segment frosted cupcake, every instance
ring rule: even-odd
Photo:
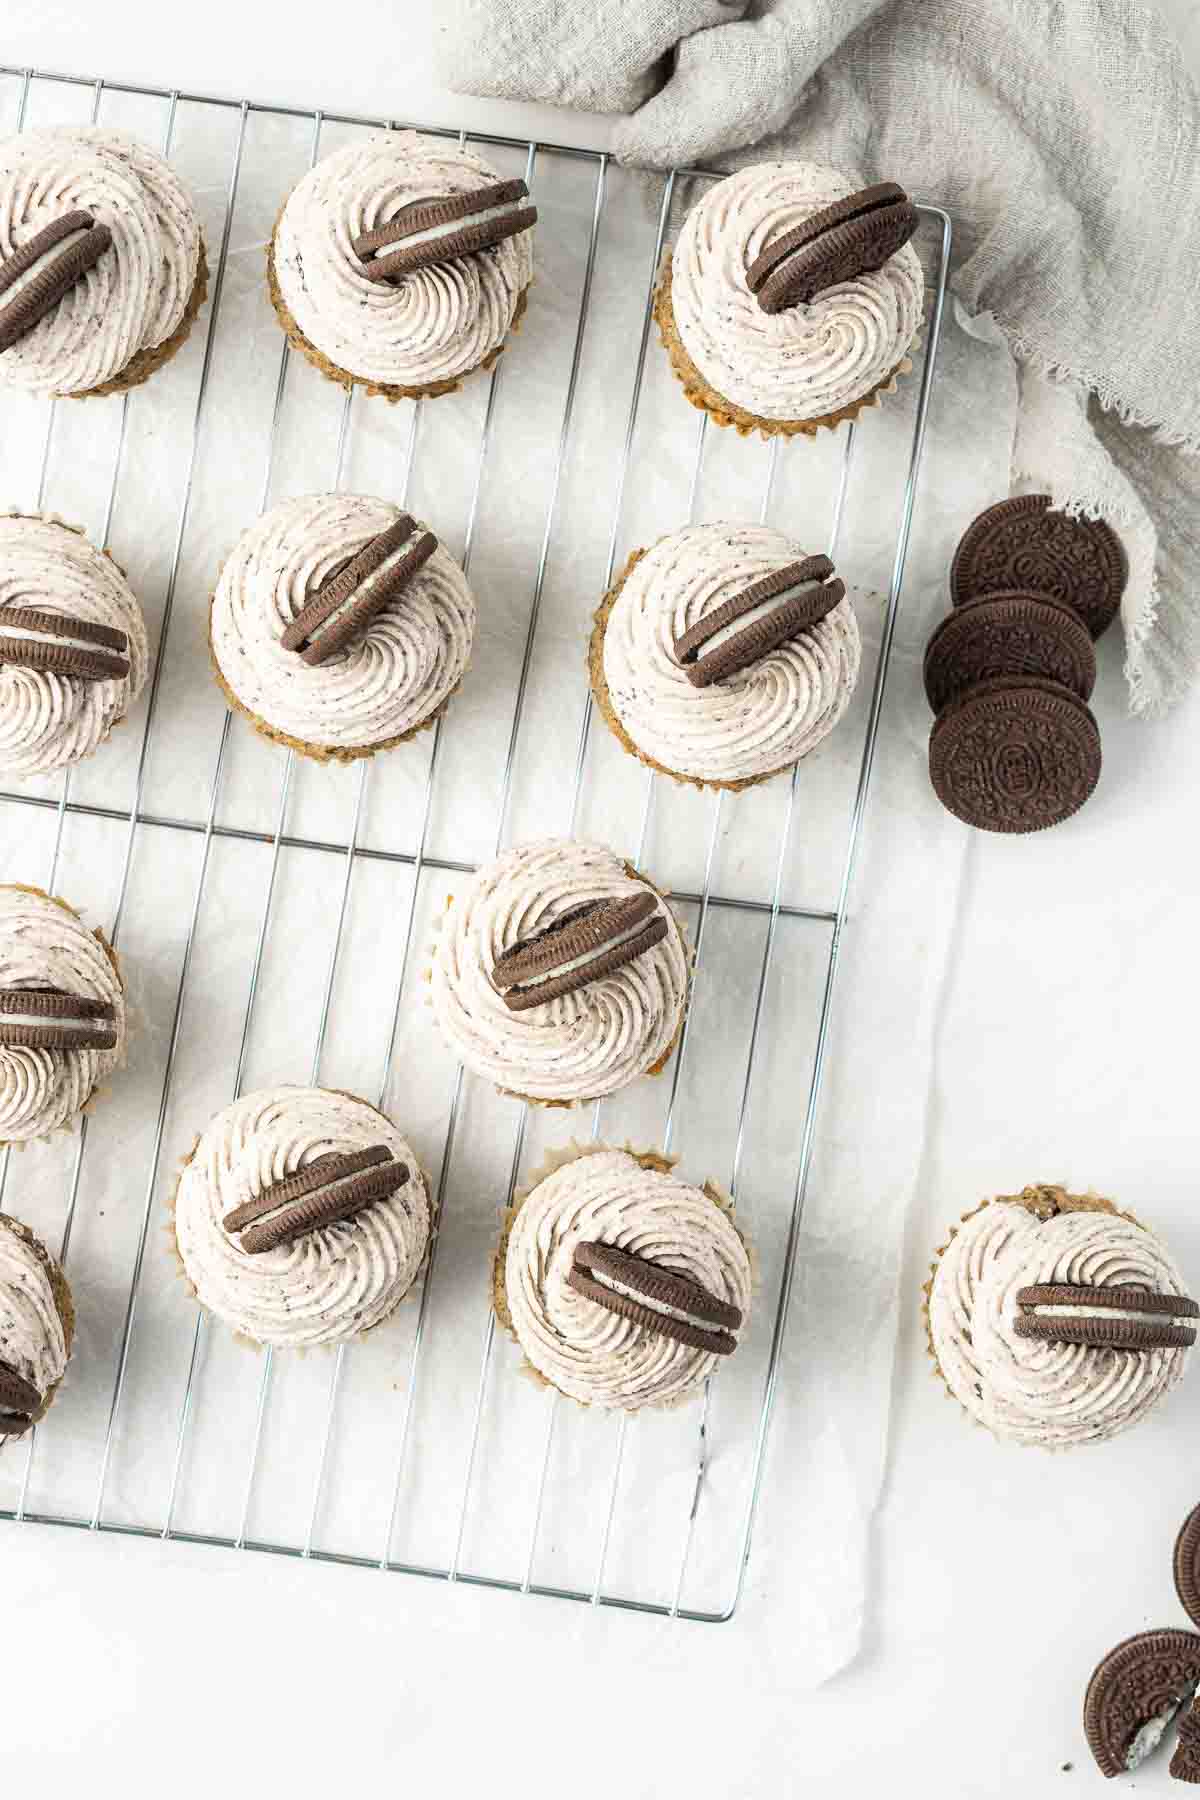
[[[458,387],[465,376],[494,362],[524,309],[533,269],[532,228],[537,216],[522,180],[504,180],[473,151],[412,132],[380,133],[321,160],[293,189],[279,217],[268,253],[268,279],[272,302],[290,342],[327,376],[344,386],[359,384],[391,399],[445,394]]]
[[[1000,1438],[1055,1449],[1107,1439],[1137,1423],[1182,1378],[1200,1314],[1168,1252],[1148,1230],[1104,1198],[1073,1195],[1056,1186],[1036,1186],[983,1204],[953,1229],[925,1289],[929,1341],[935,1364],[950,1392],[972,1417]]]
[[[29,1228],[16,1219],[0,1213],[0,1442],[21,1437],[41,1420],[53,1402],[70,1357],[75,1327],[75,1313],[70,1289],[62,1269]]]
[[[0,515],[0,769],[8,777],[30,777],[68,767],[91,755],[125,716],[143,686],[148,670],[148,645],[142,609],[119,568],[108,555],[95,549],[78,529],[53,517]]]
[[[102,1083],[124,1059],[127,1031],[124,989],[115,953],[100,931],[90,932],[71,906],[32,887],[0,886],[0,1146],[43,1137],[69,1124],[89,1103]]]
[[[348,761],[396,746],[438,718],[461,679],[471,655],[477,607],[462,571],[429,530],[388,501],[353,495],[327,494],[288,500],[273,507],[242,535],[221,573],[210,607],[210,647],[217,679],[231,706],[245,713],[261,734],[318,760]]]
[[[810,555],[780,532],[761,525],[688,525],[634,554],[595,615],[588,674],[600,712],[624,748],[647,766],[694,785],[740,789],[792,767],[831,731],[849,706],[860,668],[861,642],[854,611],[828,557]]]
[[[613,1093],[643,1075],[660,1073],[670,1057],[682,1023],[690,965],[680,926],[660,892],[628,864],[605,847],[559,838],[521,846],[475,874],[446,905],[428,975],[434,1015],[453,1050],[467,1067],[517,1097],[554,1105],[572,1105]]]
[[[908,241],[919,219],[903,190],[888,182],[863,190],[833,168],[802,162],[766,162],[749,167],[711,186],[685,219],[672,255],[663,267],[654,308],[665,347],[688,399],[720,425],[732,425],[741,433],[808,435],[850,418],[894,388],[922,320],[923,280],[920,262]]]
[[[401,1301],[421,1269],[431,1236],[431,1209],[426,1180],[411,1147],[388,1118],[364,1100],[334,1090],[283,1086],[243,1096],[214,1117],[184,1162],[172,1202],[172,1240],[194,1298],[246,1340],[285,1349],[347,1341],[379,1324]]]
[[[52,128],[22,133],[0,144],[0,384],[46,394],[103,395],[136,387],[177,352],[187,337],[206,292],[207,272],[202,238],[193,200],[166,161],[138,141],[99,126]]]
[[[516,1340],[538,1380],[582,1404],[628,1411],[680,1403],[694,1394],[737,1345],[749,1311],[752,1283],[750,1254],[733,1218],[732,1202],[711,1182],[697,1188],[675,1177],[672,1158],[597,1145],[554,1153],[507,1213],[494,1265],[494,1303],[498,1319]]]

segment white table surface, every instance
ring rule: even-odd
[[[1110,643],[1103,723],[1107,770],[1103,800],[1065,830],[1014,844],[974,836],[943,990],[923,1172],[907,1235],[906,1306],[896,1377],[889,1475],[875,1530],[875,1570],[861,1656],[818,1693],[796,1693],[785,1663],[763,1665],[749,1630],[681,1626],[338,1570],[34,1528],[0,1530],[0,1608],[5,1656],[0,1758],[6,1793],[168,1789],[293,1792],[470,1781],[504,1793],[704,1793],[724,1800],[776,1791],[835,1795],[952,1794],[958,1800],[1100,1791],[1078,1724],[1082,1689],[1095,1659],[1120,1638],[1150,1625],[1183,1623],[1170,1583],[1170,1550],[1176,1526],[1200,1496],[1193,1448],[1199,1375],[1130,1438],[1061,1460],[997,1445],[970,1428],[928,1374],[916,1301],[922,1268],[947,1222],[983,1195],[1044,1177],[1113,1193],[1161,1228],[1186,1270],[1200,1272],[1200,1221],[1195,1202],[1195,899],[1200,877],[1195,795],[1200,784],[1200,701],[1151,726],[1122,718]],[[313,8],[208,2],[183,15],[147,0],[7,0],[0,40],[3,61],[448,123],[604,146],[605,120],[456,98],[434,82],[428,9],[396,0],[343,0],[324,31]],[[1200,68],[1200,10],[1193,0],[1171,0],[1168,9]],[[1168,1790],[1164,1760],[1127,1784],[1147,1793]],[[751,1593],[747,1605],[787,1606],[787,1595]]]

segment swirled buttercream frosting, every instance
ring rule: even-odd
[[[492,974],[501,956],[588,904],[654,891],[610,849],[573,840],[549,840],[520,846],[476,873],[449,902],[437,936],[429,977],[433,1009],[448,1042],[467,1067],[509,1092],[540,1101],[571,1104],[609,1094],[665,1064],[679,1029],[687,989],[688,957],[678,923],[663,899],[658,904],[668,926],[667,934],[640,955],[581,987],[520,1011],[510,1009]]]
[[[337,372],[388,389],[416,391],[453,383],[497,353],[516,317],[519,302],[533,275],[532,234],[528,228],[490,248],[414,271],[393,282],[374,280],[354,246],[417,202],[468,193],[498,183],[498,174],[473,151],[411,132],[379,133],[319,161],[292,190],[278,222],[272,246],[272,268],[280,299],[301,334]]]
[[[115,1036],[117,1042],[107,1049],[83,1046],[59,1048],[0,1041],[0,1142],[19,1142],[47,1135],[70,1121],[124,1057],[126,1016],[123,986],[113,957],[101,938],[89,931],[71,907],[38,891],[18,886],[0,886],[0,1021],[23,1017],[16,1009],[5,1010],[4,994],[23,989],[51,989],[103,1004],[112,1013],[105,1021],[105,1036]]]
[[[764,250],[804,221],[853,192],[856,185],[831,167],[792,161],[754,164],[711,186],[684,220],[671,260],[671,303],[677,333],[696,367],[719,395],[765,421],[799,421],[823,418],[867,395],[897,369],[916,334],[922,316],[923,280],[919,258],[907,243],[879,269],[829,286],[808,302],[766,313],[748,284],[747,272]]]
[[[149,646],[141,607],[115,562],[92,546],[79,530],[52,517],[0,515],[0,767],[8,776],[27,777],[63,768],[91,754],[125,715],[146,680]],[[126,675],[94,679],[5,659],[5,646],[71,646],[75,620],[125,637]],[[24,615],[31,611],[41,616],[33,633]],[[62,619],[61,631],[53,630],[54,619]]]
[[[691,524],[659,540],[628,568],[603,622],[602,669],[608,704],[637,753],[666,771],[700,782],[733,783],[752,780],[794,765],[826,736],[846,711],[859,673],[862,646],[853,607],[845,597],[819,620],[746,667],[705,686],[693,685],[676,649],[677,641],[703,618],[752,585],[802,559],[806,553],[783,534],[764,525]]]
[[[98,126],[49,128],[22,133],[0,144],[0,267],[50,226],[73,214],[85,214],[111,234],[111,243],[48,312],[0,355],[0,382],[38,392],[76,394],[95,389],[120,376],[139,354],[163,345],[181,326],[196,288],[202,250],[200,228],[191,198],[167,162],[136,140]],[[36,279],[37,269],[21,279]]]
[[[1053,1449],[1110,1438],[1134,1424],[1181,1379],[1188,1351],[1182,1347],[1116,1348],[1100,1342],[1078,1342],[1081,1321],[1103,1319],[1105,1333],[1145,1332],[1148,1320],[1167,1323],[1169,1298],[1187,1299],[1179,1272],[1165,1249],[1148,1230],[1093,1200],[1077,1211],[1061,1190],[1032,1190],[1039,1199],[1057,1194],[1066,1208],[1041,1216],[1020,1200],[992,1200],[958,1226],[938,1261],[928,1294],[928,1320],[932,1349],[947,1386],[969,1413],[998,1437]],[[1089,1289],[1129,1289],[1124,1305],[1092,1304]],[[1150,1313],[1139,1296],[1163,1296]],[[1195,1326],[1181,1306],[1176,1326]]]
[[[745,1320],[750,1305],[752,1282],[749,1254],[728,1210],[711,1189],[695,1187],[677,1177],[659,1157],[640,1158],[629,1151],[598,1147],[594,1150],[567,1152],[569,1159],[537,1180],[510,1217],[497,1284],[498,1305],[530,1364],[543,1380],[580,1403],[632,1411],[679,1402],[695,1391],[716,1368],[720,1355],[659,1330],[636,1301],[631,1316],[584,1294],[571,1279],[579,1246],[612,1246],[640,1265],[692,1284]]]
[[[457,686],[469,661],[476,624],[476,605],[461,568],[440,545],[336,652],[313,664],[282,640],[319,588],[403,516],[391,502],[357,495],[329,494],[289,499],[273,507],[243,534],[223,568],[212,600],[210,628],[212,654],[225,691],[265,731],[318,755],[351,756],[397,742],[433,718]]]
[[[174,1197],[174,1238],[184,1271],[199,1303],[245,1337],[265,1345],[292,1348],[344,1341],[380,1323],[404,1297],[423,1263],[431,1233],[431,1209],[426,1185],[414,1152],[390,1120],[365,1101],[334,1090],[283,1086],[243,1096],[214,1116],[184,1164]],[[268,1189],[323,1158],[364,1152],[383,1146],[409,1173],[405,1183],[346,1219],[322,1225],[268,1249],[247,1249],[236,1221]]]
[[[66,1297],[66,1280],[26,1226],[0,1214],[0,1441],[19,1436],[43,1414],[65,1372],[70,1353],[73,1310],[66,1298],[61,1312],[55,1283]]]

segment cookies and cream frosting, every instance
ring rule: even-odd
[[[441,546],[342,649],[313,666],[280,640],[320,585],[402,515],[399,508],[385,500],[339,493],[289,499],[274,506],[243,534],[223,568],[212,602],[210,626],[212,652],[225,682],[249,713],[301,744],[338,750],[361,749],[403,736],[437,712],[460,681],[470,657],[476,623],[476,605],[461,569]]]
[[[1027,1337],[1017,1332],[1019,1290],[1042,1286],[1142,1288],[1158,1294],[1186,1296],[1180,1275],[1165,1249],[1149,1231],[1109,1210],[1069,1210],[1042,1219],[1017,1200],[996,1200],[963,1221],[941,1255],[930,1289],[928,1314],[932,1347],[946,1383],[966,1409],[999,1437],[1053,1449],[1105,1439],[1135,1424],[1182,1376],[1188,1351],[1180,1348],[1116,1349]]]
[[[842,599],[826,616],[748,667],[701,688],[692,684],[676,656],[675,641],[700,619],[759,580],[803,558],[806,552],[777,530],[761,525],[692,524],[659,540],[627,572],[607,620],[603,641],[603,672],[611,704],[630,740],[650,759],[670,771],[704,782],[749,779],[790,766],[814,748],[844,714],[854,689],[861,661],[861,639],[850,599]]]
[[[81,393],[102,385],[122,372],[138,352],[161,345],[181,324],[196,282],[201,251],[200,228],[191,198],[167,162],[133,138],[96,126],[30,130],[0,143],[0,264],[56,220],[82,210],[111,232],[112,244],[47,315],[0,356],[0,382],[42,393]]]
[[[700,1386],[722,1359],[714,1353],[691,1347],[607,1308],[575,1290],[568,1281],[577,1245],[588,1242],[614,1246],[686,1278],[740,1311],[744,1325],[751,1298],[752,1278],[749,1254],[727,1208],[714,1195],[656,1167],[646,1167],[629,1151],[601,1147],[581,1153],[575,1148],[519,1202],[504,1251],[503,1298],[513,1330],[530,1364],[552,1387],[585,1404],[629,1410],[678,1402]]]
[[[454,380],[478,366],[503,343],[514,318],[520,296],[532,279],[532,234],[528,229],[490,249],[417,271],[396,282],[371,281],[353,247],[355,240],[392,220],[411,203],[490,187],[501,178],[483,159],[468,149],[406,131],[376,134],[319,161],[292,190],[278,222],[273,243],[273,264],[280,295],[302,333],[334,366],[364,380],[387,386],[416,387]]]
[[[0,635],[5,635],[5,612],[24,608],[86,621],[124,633],[129,674],[95,681],[0,661],[0,769],[6,777],[27,777],[61,769],[91,754],[131,707],[147,677],[149,651],[141,607],[115,562],[92,546],[79,530],[53,517],[0,515]]]
[[[43,1401],[65,1373],[69,1353],[63,1320],[59,1312],[46,1263],[26,1236],[11,1222],[0,1217],[0,1363],[36,1389]]]
[[[688,981],[688,958],[678,924],[664,901],[660,906],[670,928],[659,943],[608,975],[528,1010],[512,1012],[490,976],[500,955],[585,903],[641,893],[648,887],[608,848],[573,840],[557,839],[528,844],[509,852],[465,881],[449,903],[439,930],[429,977],[434,1012],[451,1046],[467,1067],[509,1092],[536,1099],[572,1103],[613,1093],[666,1059],[679,1027]]]
[[[810,301],[771,314],[763,310],[747,283],[747,271],[765,248],[813,215],[853,192],[855,184],[830,167],[790,160],[755,164],[713,184],[684,220],[672,259],[671,303],[678,334],[696,367],[721,396],[765,420],[807,420],[828,416],[870,392],[897,368],[917,333],[923,310],[923,277],[916,251],[907,243],[879,269],[833,285]]]
[[[67,1123],[83,1108],[94,1090],[123,1061],[126,1032],[126,1010],[122,983],[110,952],[69,907],[37,891],[15,885],[0,887],[0,988],[55,988],[109,1004],[114,1010],[115,1047],[55,1049],[0,1045],[0,1143],[25,1141],[48,1134]]]
[[[403,1298],[424,1261],[431,1229],[430,1199],[415,1153],[391,1121],[364,1100],[333,1090],[284,1085],[243,1096],[214,1116],[184,1165],[174,1198],[174,1237],[183,1268],[199,1302],[248,1339],[282,1349],[344,1341],[377,1325]],[[223,1222],[231,1212],[321,1156],[369,1149],[384,1144],[409,1171],[408,1182],[348,1220],[314,1229],[292,1242],[257,1253],[247,1252]]]

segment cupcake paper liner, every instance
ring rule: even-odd
[[[672,920],[679,934],[688,965],[688,983],[675,1032],[669,1044],[660,1056],[638,1076],[638,1080],[660,1076],[666,1069],[679,1044],[687,1014],[695,965],[695,949],[689,944],[686,926],[670,906],[670,890],[662,888],[626,859],[623,866],[627,875],[648,887],[666,903]],[[496,1093],[531,1106],[547,1110],[568,1110],[593,1104],[612,1095],[592,1095],[569,1099],[538,1098],[493,1082]],[[443,921],[453,905],[454,895],[448,894],[440,916],[432,923],[435,933],[440,932]],[[430,946],[431,963],[423,971],[422,980],[428,987],[432,979],[432,960],[436,953],[436,946]],[[425,1003],[432,1008],[432,997],[427,993]]]
[[[722,427],[732,426],[742,437],[757,431],[763,438],[806,436],[814,439],[821,429],[834,429],[845,421],[857,418],[864,409],[879,405],[885,396],[895,393],[899,378],[911,373],[913,365],[908,351],[881,381],[859,398],[828,414],[805,420],[766,420],[726,399],[703,376],[684,345],[677,329],[671,300],[672,252],[666,253],[654,299],[654,316],[674,373],[690,403]],[[918,330],[907,350],[911,351],[919,340]]]
[[[678,1156],[651,1149],[638,1150],[630,1143],[615,1145],[596,1140],[583,1145],[573,1139],[567,1145],[547,1150],[543,1163],[531,1173],[526,1183],[514,1190],[511,1204],[502,1209],[500,1234],[492,1262],[492,1304],[497,1322],[522,1352],[519,1374],[543,1390],[549,1389],[587,1411],[589,1406],[555,1387],[525,1356],[508,1311],[505,1283],[505,1265],[508,1245],[515,1220],[528,1197],[556,1170],[592,1155],[621,1149],[629,1154],[645,1169],[671,1174],[680,1160]],[[737,1221],[733,1197],[715,1181],[708,1179],[698,1185],[701,1192],[726,1213],[744,1247],[750,1266],[752,1296],[758,1293],[762,1281],[758,1253]],[[664,1402],[650,1403],[638,1409],[645,1411],[670,1411],[690,1403],[696,1396],[694,1390]]]
[[[381,396],[394,403],[403,399],[431,398],[457,391],[469,376],[481,370],[490,369],[507,345],[509,335],[519,330],[527,306],[528,284],[519,294],[515,311],[504,340],[470,369],[451,379],[420,385],[381,384],[339,367],[312,343],[302,331],[284,300],[276,275],[274,256],[275,232],[282,213],[282,207],[267,249],[267,283],[272,306],[290,344],[327,378],[343,388],[361,387],[369,397]]]

